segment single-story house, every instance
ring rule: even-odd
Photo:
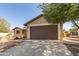
[[[20,28],[21,27],[16,27],[13,29],[14,33],[14,37],[17,38],[26,38],[27,34],[26,36],[26,27]]]
[[[73,29],[73,31],[70,31],[72,37],[73,36],[79,36],[79,29]]]
[[[28,28],[26,29],[27,31],[27,39],[39,39],[37,40],[41,39],[45,40],[44,39],[46,40],[47,39],[51,40],[49,39],[54,40],[60,39],[60,24],[54,24],[52,25],[46,21],[46,20],[43,16],[42,14],[40,15],[25,23],[24,26]]]

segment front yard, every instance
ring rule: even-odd
[[[70,56],[74,55],[75,56],[79,56],[79,43],[66,42],[62,43],[57,40],[27,40],[19,39],[17,40],[9,40],[9,41],[4,43],[0,43],[0,56]]]
[[[56,40],[25,40],[24,42],[20,43],[20,44],[6,50],[7,51],[1,52],[0,51],[0,55],[3,56],[72,56],[73,55],[67,48],[64,44]]]

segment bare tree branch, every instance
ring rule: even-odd
[[[79,25],[76,25],[78,24],[74,21],[76,20],[72,20],[72,23],[77,27],[78,27],[79,30]]]

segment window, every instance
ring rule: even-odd
[[[16,34],[19,34],[21,32],[18,30],[17,29]]]

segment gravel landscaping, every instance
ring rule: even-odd
[[[69,38],[65,38],[67,39],[63,41],[65,42],[63,42],[66,47],[67,47],[70,52],[71,50],[71,53],[75,56],[79,56],[79,38],[77,37],[74,38],[70,37]]]
[[[19,45],[20,43],[24,41],[25,40],[10,40],[6,42],[0,42],[0,52],[3,52],[12,47],[15,46]]]
[[[72,54],[67,48],[65,45],[58,41],[48,40],[25,40],[25,41],[18,45],[10,48],[3,52],[0,52],[0,56],[72,56]]]
[[[71,42],[67,42],[63,44],[69,49],[67,50],[71,51],[71,53],[75,56],[79,56],[79,43]]]

